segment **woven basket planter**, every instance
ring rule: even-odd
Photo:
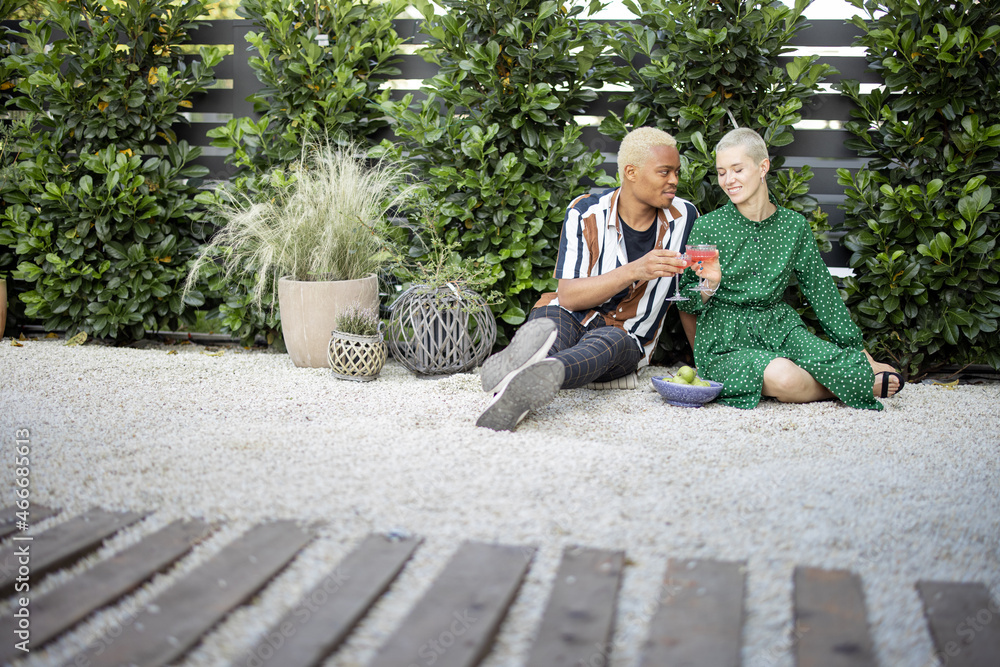
[[[465,372],[478,366],[489,354],[496,340],[496,321],[489,306],[478,292],[449,283],[445,287],[435,288],[424,285],[413,286],[398,297],[391,308],[389,344],[395,358],[411,371],[425,375],[435,375]]]
[[[381,332],[375,336],[362,336],[334,330],[331,335],[328,347],[328,359],[334,376],[341,379],[357,381],[370,381],[376,379],[383,367],[387,357],[387,346]]]

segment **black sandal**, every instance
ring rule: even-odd
[[[893,396],[898,395],[905,385],[905,381],[901,374],[897,372],[887,371],[882,371],[875,375],[876,379],[880,376],[887,376],[882,378],[882,384],[879,398],[888,398],[888,379],[893,376],[897,378],[899,385]]]

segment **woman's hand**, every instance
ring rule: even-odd
[[[708,287],[714,291],[721,283],[722,276],[721,271],[721,267],[717,256],[715,259],[708,261],[700,261],[696,263],[691,267],[699,278],[705,279],[708,283]],[[702,293],[704,301],[711,296],[711,293],[706,293]]]

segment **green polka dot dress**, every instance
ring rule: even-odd
[[[745,409],[753,408],[760,402],[765,368],[774,358],[786,357],[801,367],[850,407],[881,410],[883,405],[873,397],[874,373],[863,351],[862,331],[855,325],[819,252],[811,229],[804,216],[779,206],[774,214],[759,223],[748,219],[731,203],[695,220],[687,245],[711,243],[719,249],[723,280],[716,294],[703,305],[699,292],[686,292],[692,299],[676,303],[683,310],[698,315],[694,359],[702,377],[725,384],[720,399],[724,404]],[[793,273],[831,341],[825,341],[808,332],[798,313],[781,299]],[[681,294],[699,281],[694,271],[685,271],[681,278]]]

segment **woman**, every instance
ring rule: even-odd
[[[770,164],[765,143],[755,131],[743,128],[729,132],[715,148],[719,184],[731,200],[727,205],[696,220],[687,244],[713,244],[719,249],[719,260],[698,263],[681,277],[681,293],[694,298],[677,303],[681,309],[698,315],[694,358],[702,377],[724,383],[720,400],[728,405],[746,409],[755,407],[763,394],[783,402],[801,403],[836,398],[855,408],[882,410],[882,405],[875,397],[891,397],[903,387],[903,378],[890,366],[878,363],[864,350],[861,330],[854,324],[819,253],[811,227],[802,215],[777,205],[768,192],[766,177]],[[797,312],[781,299],[793,273],[831,341],[825,341],[809,333]],[[710,292],[689,291],[699,277],[707,280]]]

